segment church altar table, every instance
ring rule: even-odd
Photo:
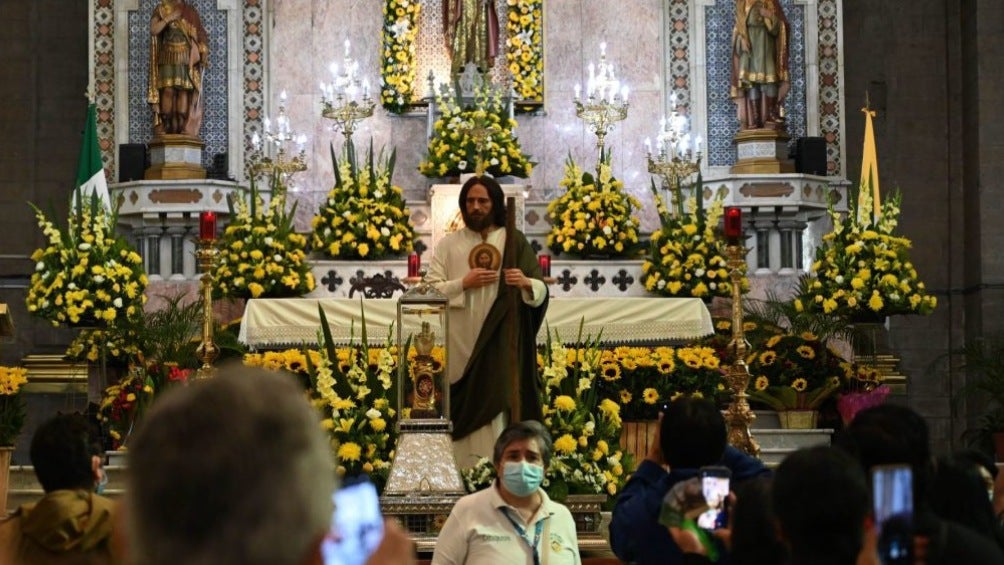
[[[541,344],[546,343],[548,326],[553,337],[556,331],[564,343],[575,342],[582,322],[582,337],[602,335],[602,343],[627,343],[646,344],[695,339],[714,333],[710,312],[702,301],[695,298],[552,298],[537,340]],[[319,327],[318,305],[323,306],[335,343],[348,343],[352,338],[359,340],[362,333],[362,308],[365,309],[367,339],[372,346],[387,343],[389,329],[397,316],[397,299],[290,298],[286,299],[252,299],[247,301],[238,340],[252,348],[272,348],[317,343]]]

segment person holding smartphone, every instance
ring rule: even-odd
[[[432,565],[485,565],[508,564],[560,565],[564,564],[581,565],[574,519],[567,507],[551,500],[541,486],[552,451],[552,441],[546,428],[537,421],[529,420],[508,425],[495,443],[493,460],[497,471],[497,478],[493,486],[461,498],[453,508],[438,537],[432,560]]]
[[[129,562],[146,565],[212,564],[217,565],[316,565],[322,562],[322,545],[331,527],[336,476],[329,443],[321,428],[319,418],[294,378],[276,373],[236,366],[221,370],[217,376],[176,389],[153,406],[130,443],[126,511],[129,521]],[[366,565],[414,565],[416,558],[414,543],[394,520],[386,520],[381,541]]]
[[[660,417],[660,423],[650,452],[640,464],[617,499],[610,526],[610,541],[612,550],[621,560],[642,565],[671,565],[684,563],[684,553],[697,548],[682,547],[659,519],[665,496],[678,483],[699,477],[702,467],[721,465],[729,470],[732,484],[771,473],[758,459],[751,457],[728,445],[726,424],[721,413],[713,403],[705,399],[682,397],[666,405]],[[716,537],[711,540],[720,551],[725,551],[724,545]]]
[[[912,513],[911,527],[913,534],[912,557],[916,563],[936,564],[940,563],[959,564],[978,563],[982,565],[1004,564],[1004,553],[994,541],[956,523],[937,515],[931,506],[930,491],[934,471],[927,423],[920,414],[905,406],[888,403],[860,411],[846,428],[845,433],[836,438],[836,444],[854,456],[865,473],[871,473],[875,467],[887,465],[907,465],[911,471]]]

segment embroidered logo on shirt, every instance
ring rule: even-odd
[[[481,541],[489,543],[496,542],[510,542],[511,540],[510,536],[506,535],[480,534],[479,537]]]
[[[560,534],[552,533],[550,536],[550,547],[553,553],[560,553],[564,549],[564,545],[563,540]]]

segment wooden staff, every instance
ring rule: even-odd
[[[506,286],[509,315],[507,329],[507,339],[509,346],[509,358],[511,362],[511,373],[510,377],[512,394],[510,409],[510,422],[521,422],[521,401],[519,372],[520,372],[518,336],[520,288]],[[506,200],[506,208],[505,245],[502,264],[503,270],[517,267],[515,243],[516,236],[515,219],[515,198],[510,196]]]

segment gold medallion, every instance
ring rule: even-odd
[[[498,270],[501,266],[501,254],[496,247],[486,242],[482,242],[474,247],[469,254],[469,265],[471,269],[478,268],[482,268],[492,270]]]

